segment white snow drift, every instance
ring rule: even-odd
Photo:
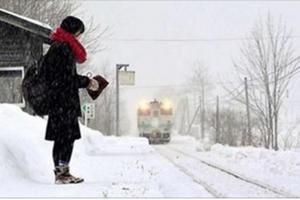
[[[211,146],[209,151],[205,151],[204,144],[196,141],[192,138],[188,137],[176,137],[170,145],[182,150],[201,159],[243,176],[264,184],[271,186],[292,196],[300,197],[300,154],[299,150],[279,151],[270,150],[262,148],[248,147],[232,147],[216,144]]]
[[[75,142],[74,150],[71,162],[71,172],[77,176],[81,176],[85,178],[85,183],[74,185],[54,185],[54,181],[52,157],[52,142],[44,140],[46,125],[47,121],[39,117],[29,115],[16,106],[7,104],[0,104],[0,179],[2,183],[0,189],[0,197],[210,197],[210,195],[190,178],[185,175],[158,154],[148,145],[148,141],[142,138],[124,137],[107,137],[102,135],[99,131],[95,131],[80,124],[82,139]]]

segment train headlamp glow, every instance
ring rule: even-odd
[[[150,107],[148,103],[144,102],[140,102],[139,107],[142,111],[148,110]]]
[[[167,100],[164,100],[162,104],[162,108],[166,110],[168,110],[172,108],[172,104],[171,101]]]

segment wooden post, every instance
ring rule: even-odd
[[[180,134],[184,134],[186,133],[185,130],[185,125],[186,117],[185,119],[186,111],[186,101],[183,99],[181,100],[182,104],[181,102],[182,110],[181,123],[180,132],[179,130]]]
[[[200,109],[199,116],[199,129],[198,134],[199,138],[203,139],[202,136],[202,111],[203,109],[201,100],[201,96],[198,96]]]
[[[197,116],[200,109],[200,105],[199,104],[195,112],[191,122],[190,121],[189,125],[186,135],[189,135],[193,124]]]
[[[119,130],[120,132],[119,128],[120,130],[119,125],[119,71],[121,68],[121,66],[117,64],[116,67],[116,136],[119,136]]]
[[[220,141],[220,132],[219,117],[219,96],[217,96],[216,99],[216,143],[219,143]]]
[[[186,97],[186,124],[189,124],[190,122],[190,105],[188,97]]]
[[[201,139],[203,140],[205,137],[205,92],[204,83],[202,80],[202,89],[201,93],[202,91],[201,100]]]
[[[247,141],[248,145],[251,145],[252,144],[252,140],[251,125],[250,111],[249,104],[248,86],[247,81],[247,77],[244,78],[245,83],[245,87],[246,103],[247,119]]]

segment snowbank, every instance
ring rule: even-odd
[[[211,147],[211,153],[210,157],[214,156],[226,161],[226,163],[236,164],[242,171],[254,177],[278,184],[287,189],[297,189],[297,194],[300,194],[300,190],[298,186],[300,178],[300,156],[299,152],[295,151],[280,151],[268,150],[263,148],[245,147],[240,147],[238,148],[225,146],[218,144]]]
[[[30,115],[22,111],[19,107],[8,104],[0,104],[0,124],[1,128],[0,141],[0,168],[1,172],[5,168],[6,173],[1,173],[0,178],[7,175],[11,172],[13,174],[17,171],[25,176],[28,176],[32,179],[41,180],[45,175],[44,171],[52,165],[52,159],[51,154],[53,142],[44,140],[47,121],[40,117]],[[88,155],[95,155],[113,153],[131,154],[132,153],[148,153],[153,151],[149,145],[147,140],[143,138],[134,138],[126,137],[118,138],[113,136],[109,137],[104,137],[102,133],[86,127],[80,124],[80,128],[82,133],[82,139],[75,142],[74,154],[77,155],[83,152]]]
[[[186,136],[182,138],[178,137],[175,147],[180,149],[190,154],[198,157],[201,159],[221,167],[225,169],[260,182],[277,188],[293,196],[300,196],[300,191],[299,187],[300,183],[300,152],[296,150],[284,151],[276,151],[263,148],[247,147],[231,147],[218,144],[210,146],[209,151],[205,150],[202,147],[207,143],[196,142],[192,139],[187,140]]]
[[[144,138],[104,136],[99,132],[86,127],[80,124],[82,139],[76,140],[71,162],[71,171],[74,175],[84,177],[85,182],[81,184],[71,185],[54,185],[54,179],[52,157],[52,148],[53,142],[44,140],[47,121],[39,117],[32,116],[24,112],[17,106],[6,104],[0,104],[0,179],[2,182],[0,189],[0,197],[30,197],[32,198],[43,197],[109,197],[210,197],[210,195],[191,178],[185,175],[163,158],[148,144],[148,140]]]
[[[206,138],[202,141],[196,140],[194,137],[190,136],[184,136],[177,134],[172,136],[170,144],[174,145],[178,145],[180,146],[184,145],[185,150],[186,149],[188,148],[189,151],[194,151],[195,149],[198,151],[206,151],[210,150],[210,149],[212,145],[209,141],[208,138]]]
[[[278,151],[270,150],[262,148],[248,147],[231,147],[225,146],[218,144],[212,146],[211,150],[211,154],[213,155],[227,160],[227,162],[234,163],[249,169],[255,174],[259,171],[263,175],[269,174],[273,176],[292,177],[296,177],[296,176],[300,178],[300,156],[299,152],[295,151]]]
[[[8,104],[0,104],[0,125],[1,129],[0,134],[0,179],[8,184],[0,190],[0,196],[7,194],[12,194],[9,188],[13,190],[15,183],[22,183],[22,180],[45,184],[53,183],[53,178],[52,147],[53,143],[44,139],[47,121],[40,117],[30,115],[22,111],[19,107]],[[86,166],[91,158],[86,157],[102,154],[146,154],[154,151],[148,144],[148,140],[141,138],[134,138],[126,137],[122,138],[110,137],[104,137],[102,133],[86,127],[80,124],[80,128],[82,133],[82,139],[75,142],[75,146],[73,156],[74,164],[81,168]],[[77,159],[84,163],[78,163]],[[20,191],[21,195],[25,191]],[[15,191],[13,194],[18,195]],[[26,187],[26,190],[31,189]]]
[[[299,149],[283,151],[283,150],[278,151],[270,150],[264,148],[248,147],[232,147],[219,144],[210,145],[207,141],[198,141],[191,137],[177,135],[174,141],[171,141],[170,145],[189,154],[208,162],[214,164],[234,173],[236,173],[244,177],[247,177],[258,182],[278,188],[291,196],[300,196],[300,191],[299,187],[300,183],[300,153]]]
[[[248,147],[230,147],[217,144],[211,147],[211,152],[207,153],[201,153],[200,155],[208,160],[224,167],[232,170],[244,175],[276,187],[296,196],[300,196],[300,191],[299,187],[300,183],[300,152],[296,151],[278,151],[270,150],[262,148]]]

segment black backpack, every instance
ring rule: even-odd
[[[42,56],[39,60],[34,62],[27,70],[25,74],[24,78],[22,82],[22,92],[25,100],[32,108],[36,114],[40,116],[47,115],[48,115],[49,109],[48,103],[47,101],[48,97],[47,92],[48,94],[48,88],[46,82],[46,78],[44,62],[44,56]]]

